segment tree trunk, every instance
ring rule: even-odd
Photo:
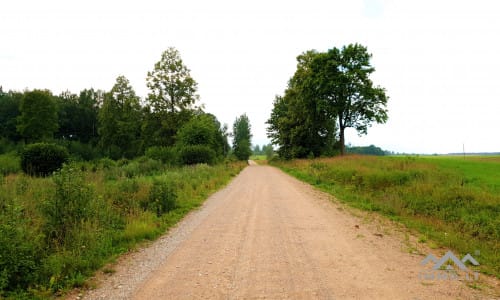
[[[345,139],[344,132],[345,128],[344,127],[340,127],[340,150],[341,156],[344,156],[345,154]]]
[[[340,140],[340,152],[341,156],[344,156],[345,154],[345,137],[344,132],[345,128],[343,120],[343,116],[341,112],[338,117],[339,119]]]

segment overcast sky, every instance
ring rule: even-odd
[[[247,113],[251,121],[255,144],[267,143],[265,122],[269,117],[274,96],[283,92],[296,67],[296,56],[310,48],[321,51],[355,42],[365,45],[373,55],[372,63],[376,70],[372,77],[375,83],[385,88],[389,97],[389,120],[386,124],[372,126],[366,136],[360,137],[353,131],[347,131],[346,141],[354,145],[376,145],[388,150],[413,153],[437,153],[460,152],[464,143],[467,152],[500,151],[500,3],[496,1],[421,1],[368,0],[246,1],[190,1],[113,1],[91,0],[82,1],[18,0],[1,2],[0,11],[0,84],[6,90],[46,88],[57,94],[66,89],[76,93],[85,88],[110,90],[117,76],[125,75],[141,98],[147,95],[146,74],[160,58],[161,52],[171,46],[176,47],[199,85],[199,93],[206,109],[231,126],[236,116]]]

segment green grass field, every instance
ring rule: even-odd
[[[273,163],[292,175],[336,196],[340,200],[354,207],[371,211],[376,211],[419,231],[425,240],[431,240],[440,246],[452,248],[461,254],[470,253],[480,253],[479,259],[482,272],[500,277],[500,156],[482,157],[442,157],[438,156],[420,157],[388,157],[348,156],[335,158],[308,160],[297,160],[286,162],[277,161]]]

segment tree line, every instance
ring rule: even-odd
[[[148,96],[144,99],[138,97],[126,76],[118,76],[111,90],[107,91],[88,89],[83,90],[78,94],[64,92],[59,95],[54,95],[48,90],[4,91],[0,86],[0,152],[4,152],[19,145],[23,145],[40,142],[54,142],[66,146],[73,155],[86,160],[104,156],[114,159],[125,158],[129,159],[149,153],[165,161],[185,163],[212,163],[220,160],[232,153],[239,159],[247,159],[251,153],[251,143],[250,122],[246,115],[239,116],[233,125],[233,148],[228,144],[229,130],[227,124],[221,124],[215,116],[204,111],[199,102],[197,83],[191,76],[190,71],[182,61],[179,51],[174,48],[170,48],[162,53],[161,58],[147,75]]]
[[[267,122],[268,126],[268,136],[274,144],[280,147],[277,151],[280,157],[287,159],[308,157],[329,156],[336,153],[345,154],[345,128],[353,128],[360,134],[365,134],[372,123],[385,123],[388,118],[386,106],[388,98],[384,88],[374,85],[370,77],[375,70],[370,61],[372,56],[368,52],[367,48],[359,44],[352,44],[339,48],[334,47],[325,52],[319,52],[314,50],[306,51],[297,57],[297,70],[290,80],[284,94],[275,97],[270,118]]]

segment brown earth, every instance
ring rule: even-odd
[[[85,297],[91,299],[296,299],[497,299],[499,290],[498,280],[481,275],[479,282],[468,282],[464,280],[423,280],[419,278],[420,273],[431,271],[431,265],[421,266],[420,262],[430,250],[420,244],[402,228],[375,216],[347,208],[324,194],[272,167],[256,165],[252,163],[224,189],[209,198],[203,208],[188,217],[162,240],[165,248],[157,247],[154,257],[161,260],[145,271],[140,268],[145,263],[140,251],[131,259],[118,263],[117,272],[103,282],[102,287],[88,293]],[[140,279],[130,282],[128,278],[140,275]],[[444,254],[443,250],[433,251],[436,256]]]

